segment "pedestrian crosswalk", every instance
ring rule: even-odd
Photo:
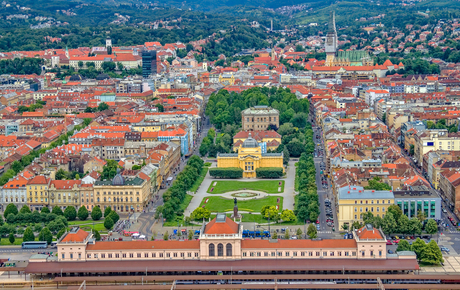
[[[319,231],[316,233],[321,234],[330,234],[333,232],[331,231]]]

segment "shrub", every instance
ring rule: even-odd
[[[85,206],[81,206],[78,211],[77,215],[80,221],[81,219],[82,221],[87,219],[89,215],[87,210]]]
[[[235,179],[244,177],[243,176],[243,169],[235,167],[231,167],[227,168],[210,168],[209,170],[210,176],[214,177],[225,178]]]
[[[256,177],[259,178],[281,178],[283,175],[283,168],[281,167],[267,167],[265,168],[257,168],[256,171]]]
[[[111,230],[114,224],[113,220],[109,217],[106,217],[104,220],[104,227],[109,230]]]
[[[91,218],[95,221],[99,220],[102,216],[102,212],[100,208],[98,207],[100,206],[95,206],[97,207],[94,207],[91,213]]]

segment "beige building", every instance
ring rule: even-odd
[[[125,179],[121,174],[117,174],[112,180],[106,181],[96,181],[93,186],[95,200],[94,205],[98,206],[103,210],[110,205],[113,210],[121,212],[140,212],[144,209],[151,197],[150,190],[150,184],[149,179],[146,175],[145,179],[138,177],[130,179]]]
[[[279,128],[279,111],[270,107],[266,106],[256,106],[249,108],[242,111],[242,124],[243,130],[267,130],[270,125],[273,125]]]
[[[385,237],[380,230],[368,225],[353,232],[353,239],[299,240],[262,240],[242,239],[243,227],[229,218],[224,214],[218,214],[216,218],[202,226],[198,240],[172,241],[123,241],[119,242],[101,241],[91,241],[92,234],[85,232],[77,227],[72,228],[70,232],[66,233],[57,241],[58,262],[76,262],[112,261],[121,262],[137,261],[141,262],[147,260],[153,262],[158,260],[167,263],[172,260],[183,261],[188,263],[194,260],[220,262],[224,260],[229,262],[241,260],[270,261],[290,261],[305,260],[305,263],[316,263],[323,259],[329,259],[335,261],[339,259],[344,263],[361,260],[372,259],[374,263],[383,263],[387,260],[386,241]],[[413,260],[416,266],[415,254],[411,252],[405,252],[400,255],[395,255],[390,259]],[[85,263],[80,265],[85,268]]]
[[[418,133],[414,135],[414,155],[419,165],[423,165],[423,156],[430,151],[445,150],[451,151],[456,150],[460,150],[460,133],[450,133],[445,129],[436,129],[432,130],[427,130]]]
[[[63,211],[68,206],[74,206],[78,210],[80,203],[80,190],[81,180],[51,180],[48,191],[49,192],[50,206],[52,208],[55,206],[59,206]]]

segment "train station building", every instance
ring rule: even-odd
[[[358,273],[375,272],[388,273],[408,273],[419,269],[415,254],[411,252],[398,252],[398,254],[387,254],[385,237],[381,231],[369,225],[353,232],[353,239],[276,240],[264,239],[247,239],[242,237],[243,227],[223,214],[219,214],[213,220],[203,225],[198,240],[179,241],[95,241],[92,234],[75,227],[58,239],[57,248],[58,256],[36,261],[31,260],[26,270],[27,273],[61,273],[66,274],[102,273],[110,275],[111,273],[150,272],[154,274],[167,272],[195,274],[199,272],[232,271],[268,272],[272,271],[281,272],[299,271],[303,273],[333,273],[337,272]],[[120,260],[124,263],[112,263]]]

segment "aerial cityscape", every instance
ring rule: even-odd
[[[0,2],[0,285],[7,289],[355,289],[460,289],[460,34],[460,2],[449,0],[336,1],[288,0],[190,1],[104,0],[15,0]]]

